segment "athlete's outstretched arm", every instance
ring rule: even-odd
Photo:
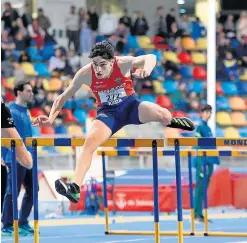
[[[118,62],[121,69],[123,68],[123,70],[127,68],[128,69],[130,69],[135,66],[142,65],[143,65],[143,68],[141,69],[137,69],[133,75],[139,78],[142,78],[150,76],[151,73],[156,64],[156,56],[152,54],[148,54],[146,55],[142,55],[137,57],[127,56],[121,57],[117,57]]]
[[[38,125],[52,124],[56,118],[67,100],[69,99],[81,88],[82,84],[85,84],[89,86],[91,85],[91,72],[90,63],[79,70],[74,77],[72,82],[66,89],[63,93],[56,98],[52,106],[49,117],[45,116],[40,116],[34,119],[33,126]]]

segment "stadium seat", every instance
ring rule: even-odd
[[[245,69],[243,74],[240,75],[240,80],[245,81],[247,81],[247,69]]]
[[[87,118],[87,112],[85,110],[81,109],[76,109],[74,112],[74,116],[78,121],[80,123],[85,123]]]
[[[247,127],[242,127],[244,128],[240,128],[239,131],[240,136],[244,138],[247,138]]]
[[[5,94],[5,98],[7,103],[8,103],[15,100],[15,95],[13,93],[9,93],[9,92]]]
[[[151,39],[147,36],[139,36],[138,40],[137,40],[139,44],[140,47],[146,49],[154,49],[155,46],[152,44]]]
[[[27,62],[23,62],[21,65],[21,67],[26,75],[31,76],[37,76],[38,74],[38,73],[35,69],[33,65],[33,64]]]
[[[40,127],[36,127],[32,126],[32,131],[33,137],[37,137],[41,136],[41,132],[40,129],[41,131]]]
[[[169,45],[167,44],[165,44],[165,39],[161,37],[157,36],[156,36],[152,39],[152,43],[155,45],[155,49],[158,50],[167,50],[169,49]]]
[[[80,136],[80,137],[84,135],[82,131],[82,127],[78,125],[71,125],[68,127],[68,131],[71,136]]]
[[[174,108],[173,104],[172,104],[170,99],[169,97],[164,95],[159,95],[161,96],[157,96],[156,99],[156,103],[162,107],[165,108],[169,109],[173,109]]]
[[[146,55],[146,51],[143,49],[139,49],[135,51],[134,56],[137,57],[142,55]]]
[[[225,128],[224,131],[224,137],[227,138],[239,138],[240,136],[238,129],[237,129],[233,127],[227,127],[229,128]]]
[[[196,82],[192,82],[188,83],[188,91],[191,92],[193,91],[194,92],[198,94],[202,92],[200,91],[202,91],[204,87],[204,83],[201,81],[194,81]]]
[[[196,48],[195,41],[190,37],[184,37],[182,40],[182,45],[183,49],[188,50],[195,50]]]
[[[50,77],[51,75],[52,74],[48,71],[48,67],[46,63],[35,63],[34,66],[35,71],[37,72],[39,76]]]
[[[221,83],[220,82],[216,82],[216,91],[217,95],[224,95],[224,91],[222,90]]]
[[[207,50],[207,39],[205,38],[199,38],[196,42],[196,49],[199,50]]]
[[[169,51],[167,51],[163,53],[163,58],[164,56],[165,60],[170,61],[174,63],[179,63],[179,61],[175,52]]]
[[[33,118],[37,117],[41,115],[45,115],[44,111],[40,108],[32,108],[30,111],[30,113]]]
[[[207,59],[205,54],[198,52],[192,52],[192,61],[194,64],[201,65],[205,65],[207,63]]]
[[[237,82],[236,85],[240,95],[247,95],[247,82]]]
[[[222,88],[226,96],[227,95],[232,95],[230,96],[234,95],[237,95],[238,93],[238,91],[236,85],[232,82],[223,82],[222,84]]]
[[[220,126],[227,126],[232,125],[232,122],[230,114],[226,112],[220,111],[222,112],[217,112],[216,118],[217,122]]]
[[[217,112],[218,111],[230,111],[231,109],[231,107],[229,101],[226,97],[222,96],[217,96],[216,101]]]
[[[41,126],[40,128],[41,134],[50,135],[55,135],[55,131],[53,127],[51,126]]]
[[[55,51],[54,47],[49,45],[45,45],[43,49],[42,50],[42,55],[45,60],[49,60],[53,55],[54,57]]]
[[[198,66],[194,68],[193,71],[193,77],[197,80],[206,80],[207,78],[207,73],[204,67]]]
[[[75,107],[74,100],[70,99],[66,101],[64,105],[64,108],[67,109],[71,110]]]
[[[183,111],[182,111],[176,110],[178,111],[173,111],[172,114],[173,117],[185,117],[188,115]]]
[[[62,88],[63,84],[61,80],[62,79],[57,78],[53,77],[55,78],[51,78],[49,84],[50,91],[60,91]]]
[[[67,147],[61,146],[57,146],[56,148],[57,152],[64,154],[73,154],[73,149],[71,147],[65,146]]]
[[[67,133],[67,128],[63,125],[58,125],[60,126],[56,126],[55,129],[55,133],[58,134],[67,134],[68,132]]]
[[[144,101],[149,101],[150,102],[155,103],[155,97],[153,95],[147,94],[145,94],[141,96],[141,100]]]
[[[7,89],[12,90],[14,89],[15,80],[14,77],[10,77],[6,79],[6,82],[4,87]]]
[[[224,130],[221,128],[216,128],[216,137],[224,137]]]
[[[178,86],[177,87],[177,82],[173,80],[165,80],[163,83],[163,87],[166,91],[167,94],[171,94],[175,92],[177,90]]]
[[[192,78],[192,72],[190,67],[186,66],[181,66],[180,69],[180,73],[183,78],[188,78],[188,79]]]
[[[157,62],[161,62],[163,58],[162,52],[159,50],[153,50],[149,53],[155,55],[156,57]]]
[[[97,110],[95,109],[93,109],[88,112],[88,116],[91,118],[95,118],[97,115]]]
[[[200,116],[198,112],[188,112],[187,115],[187,117],[193,121],[194,123],[198,124],[199,123],[201,119],[200,120]]]
[[[166,91],[163,87],[161,82],[157,80],[154,80],[153,82],[154,90],[155,94],[165,94],[166,92]]]
[[[64,122],[69,123],[79,122],[77,120],[73,115],[72,111],[68,109],[64,109],[62,110],[61,110],[60,114],[64,116]]]
[[[43,59],[43,58],[39,53],[38,49],[34,47],[30,47],[29,49],[28,47],[28,53],[30,56],[32,61],[42,61]]]
[[[247,122],[245,116],[246,115],[242,112],[239,112],[235,111],[237,112],[232,112],[231,115],[232,125],[235,126],[247,126]]]
[[[238,96],[234,97],[230,97],[229,102],[232,109],[233,110],[246,111],[247,109],[244,99]]]
[[[190,64],[192,63],[192,59],[191,55],[187,52],[182,52],[178,54],[178,58],[181,64]]]
[[[137,37],[136,36],[128,35],[127,40],[129,48],[131,48],[135,49],[136,48],[140,48],[140,46],[137,40]]]

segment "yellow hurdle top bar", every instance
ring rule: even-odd
[[[189,153],[193,156],[200,156],[200,157],[204,156],[204,154],[209,157],[216,156],[224,156],[229,157],[227,156],[236,157],[247,157],[247,151],[235,150],[180,150],[180,156],[185,157],[189,155]],[[141,149],[142,150],[132,149],[125,150],[117,149],[101,149],[103,150],[98,150],[97,153],[99,155],[103,155],[112,157],[121,156],[128,156],[132,157],[147,156],[151,156],[153,151],[149,150],[145,150]],[[157,150],[158,156],[173,156],[175,155],[175,151],[173,150]]]
[[[235,138],[227,138],[229,139],[224,138],[167,138],[168,144],[170,146],[174,146],[175,142],[176,139],[178,139],[180,147],[181,146],[234,146],[241,147],[239,146],[247,147],[247,139]]]
[[[99,147],[152,147],[153,141],[157,141],[157,147],[164,147],[164,139],[125,139],[111,138]],[[83,146],[85,139],[83,138],[26,138],[24,143],[28,146],[32,146],[33,139],[37,141],[37,146]],[[5,139],[1,139],[1,146],[5,146],[9,147],[11,143],[11,140],[13,140],[18,141],[16,145],[16,146],[20,146],[22,143],[20,139],[8,139],[4,138]]]

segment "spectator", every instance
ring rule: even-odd
[[[116,32],[117,41],[116,46],[116,50],[119,55],[121,55],[123,53],[125,45],[126,45],[127,41],[127,37],[129,32],[127,27],[123,24],[119,24],[117,29]]]
[[[200,106],[200,100],[196,93],[193,91],[189,93],[189,100],[190,108],[188,109],[193,110],[199,110]]]
[[[189,18],[187,14],[183,14],[182,16],[182,20],[179,26],[179,28],[183,31],[188,35],[192,34],[191,33],[191,24],[189,20]]]
[[[32,25],[32,21],[33,21],[31,10],[29,5],[26,5],[25,10],[25,12],[22,17],[22,21],[25,28],[29,27],[28,26],[28,25]]]
[[[21,66],[18,62],[13,62],[12,65],[14,69],[13,70],[13,74],[15,82],[15,84],[16,84],[22,81],[23,80],[27,80],[27,76],[26,76],[24,71]]]
[[[236,26],[237,34],[237,38],[240,42],[243,35],[245,38],[247,35],[247,13],[246,11],[242,11],[240,15],[240,17],[238,21]]]
[[[223,62],[224,68],[224,70],[226,74],[230,80],[235,80],[238,76],[238,72],[237,74],[238,67],[237,60],[235,59],[230,51],[226,51],[225,54],[225,58]]]
[[[146,35],[146,34],[149,29],[148,23],[146,19],[141,11],[138,11],[137,19],[135,21],[133,27],[133,35],[136,35],[141,36]]]
[[[224,30],[227,34],[227,32],[231,32],[235,33],[236,29],[235,28],[234,19],[233,15],[229,15],[228,14],[227,19],[224,25]]]
[[[90,19],[88,14],[87,13],[84,15],[84,19],[81,24],[80,37],[80,52],[81,54],[85,53],[89,53],[91,49],[92,45],[92,40],[90,24]]]
[[[241,44],[238,46],[236,50],[239,61],[240,60],[243,67],[247,67],[247,37],[242,36],[241,40]]]
[[[74,51],[69,51],[68,56],[68,61],[70,66],[72,67],[73,73],[75,73],[79,70],[81,65],[80,61],[80,57],[77,55],[76,55]]]
[[[103,35],[108,38],[110,36],[114,33],[115,33],[116,29],[117,29],[118,23],[116,15],[111,12],[111,8],[108,4],[105,9],[105,13],[104,13],[100,16],[99,23],[99,32],[102,36]]]
[[[44,46],[44,42],[45,34],[44,30],[40,27],[39,23],[37,18],[33,19],[33,24],[28,26],[28,30],[29,34],[33,41],[37,44],[37,48],[40,49]]]
[[[174,105],[175,106],[174,109],[182,110],[183,111],[187,111],[189,106],[189,103],[187,97],[186,84],[185,82],[181,82],[178,87],[178,88],[171,96],[171,101]]]
[[[169,77],[174,76],[179,73],[179,68],[177,64],[168,60],[167,60],[164,58],[163,57],[162,64],[165,70],[166,76]]]
[[[16,97],[16,101],[9,104],[10,111],[15,123],[16,128],[22,139],[24,139],[27,137],[32,137],[32,127],[30,118],[27,107],[29,103],[31,103],[33,99],[33,94],[32,89],[30,84],[26,82],[22,82],[17,84],[14,88],[14,92]],[[32,170],[29,170],[17,163],[17,190],[19,195],[21,188],[22,183],[25,189],[25,193],[23,199],[20,213],[19,224],[19,235],[26,235],[29,233],[33,234],[34,232],[33,228],[28,224],[28,218],[31,212],[33,204],[33,193],[32,174]],[[12,170],[10,165],[11,163],[11,152],[8,150],[5,161],[6,165],[8,168],[7,189],[3,204],[2,221],[3,226],[2,229],[2,235],[6,235],[13,236],[13,219],[12,196]],[[28,147],[28,151],[32,152],[32,148]]]
[[[131,18],[128,14],[128,10],[126,9],[124,9],[124,14],[119,20],[119,24],[124,24],[126,27],[130,29],[132,26],[132,22]]]
[[[9,57],[12,53],[12,52],[15,48],[16,47],[14,42],[11,36],[9,36],[9,34],[7,30],[3,30],[2,32],[2,36],[1,43],[2,54],[4,58],[5,59]]]
[[[26,43],[24,39],[23,35],[21,31],[18,31],[15,37],[15,38],[14,42],[16,47],[15,50],[16,51],[22,52],[23,51],[26,49]]]
[[[44,9],[40,8],[38,10],[38,20],[39,26],[46,32],[44,33],[48,33],[48,29],[51,27],[51,23],[49,17],[45,15],[43,10]]]
[[[172,23],[171,27],[171,31],[169,35],[170,37],[169,42],[171,46],[172,47],[178,51],[179,52],[180,52],[182,48],[181,41],[181,40],[183,36],[183,31],[179,29],[178,28],[177,23],[173,22],[175,23]]]
[[[196,20],[192,22],[192,34],[191,32],[193,39],[195,39],[196,40],[204,36],[205,36],[206,30],[205,28],[198,17],[195,19]]]
[[[176,9],[172,8],[170,9],[170,13],[167,14],[166,18],[167,32],[170,33],[172,31],[171,28],[172,23],[175,23],[173,22],[177,23],[176,22],[175,13],[176,15],[175,10]]]
[[[8,30],[10,35],[13,37],[18,29],[17,24],[16,22],[19,17],[18,12],[12,8],[11,4],[10,2],[6,2],[5,1],[4,6],[5,11],[4,11],[1,19],[4,23],[4,29],[6,29]]]
[[[156,36],[166,37],[167,36],[166,33],[166,26],[164,14],[164,10],[162,6],[159,6],[157,9],[157,11],[154,23],[154,32]]]
[[[92,7],[91,5],[89,12],[88,10],[88,14],[90,19],[91,32],[92,40],[92,44],[94,44],[96,39],[98,27],[98,23],[99,19],[98,15],[96,11],[96,7],[93,5]]]
[[[79,8],[78,12],[79,18],[79,26],[81,26],[81,25],[84,21],[84,16],[86,13],[85,9],[83,8]]]
[[[64,69],[65,67],[65,55],[63,55],[61,49],[59,48],[57,48],[55,52],[55,56],[52,56],[50,60],[49,61],[49,72],[58,71],[60,71]]]
[[[23,52],[22,52],[19,58],[18,62],[20,63],[27,62],[31,63],[31,59],[27,52],[25,51]]]
[[[65,22],[66,24],[67,35],[68,41],[68,49],[71,50],[70,48],[72,41],[74,45],[74,49],[76,53],[79,53],[79,38],[78,34],[79,28],[79,17],[76,13],[76,7],[71,5],[70,12],[66,18]]]

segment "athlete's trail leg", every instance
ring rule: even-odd
[[[78,185],[81,186],[82,183],[86,173],[90,167],[93,154],[96,149],[107,140],[109,139],[112,133],[111,129],[108,127],[102,122],[98,120],[93,120],[91,128],[89,134],[86,139],[83,148],[82,152],[80,154],[79,159],[76,166],[74,182]]]

